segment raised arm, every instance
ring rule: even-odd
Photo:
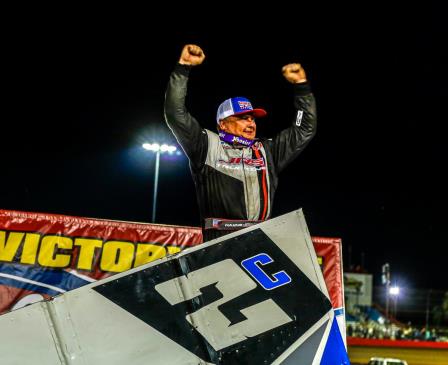
[[[285,65],[282,69],[283,75],[287,81],[293,84],[294,90],[294,99],[295,117],[292,126],[282,131],[276,137],[266,142],[271,146],[271,150],[273,154],[274,162],[278,172],[280,172],[300,154],[316,133],[316,111],[315,100],[306,77],[305,71],[301,65],[296,63]]]
[[[206,133],[194,117],[188,111],[185,104],[185,100],[187,93],[187,86],[189,74],[192,67],[202,64],[205,58],[205,54],[199,46],[189,44],[184,46],[177,65],[171,74],[167,88],[165,98],[164,110],[165,120],[168,126],[171,130],[189,158],[192,165],[196,168],[200,168],[205,161],[208,141]]]

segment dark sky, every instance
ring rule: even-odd
[[[269,112],[268,119],[258,122],[258,135],[269,137],[288,125],[292,114],[291,86],[281,76],[281,66],[291,62],[302,62],[311,83],[318,105],[318,133],[309,146],[281,176],[274,209],[274,216],[302,207],[312,235],[343,238],[344,265],[363,263],[378,283],[381,264],[390,262],[393,278],[405,286],[447,288],[445,247],[448,243],[446,231],[447,181],[446,135],[442,133],[446,121],[446,60],[442,51],[446,47],[441,10],[424,7],[393,9],[387,7],[343,8],[335,6],[324,9],[314,8],[279,8],[276,12],[244,13],[222,18],[185,16],[180,22],[163,12],[159,18],[165,26],[152,25],[155,13],[138,19],[123,15],[92,17],[21,19],[15,24],[5,45],[3,77],[4,112],[0,134],[2,146],[2,171],[0,183],[0,208],[23,211],[44,212],[118,220],[148,222],[151,218],[154,160],[150,153],[141,149],[141,143],[157,138],[161,141],[175,142],[163,120],[163,98],[168,77],[185,43],[198,43],[207,55],[205,63],[192,71],[188,104],[192,113],[209,129],[215,128],[214,118],[218,104],[228,97],[242,95]],[[194,189],[185,156],[175,160],[163,159],[161,163],[157,214],[159,223],[198,226],[199,221]]]

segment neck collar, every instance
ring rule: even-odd
[[[241,136],[237,136],[232,134],[221,131],[219,133],[219,137],[222,141],[235,145],[250,147],[255,143],[255,140],[250,140],[245,138]]]

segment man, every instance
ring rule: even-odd
[[[219,106],[216,121],[219,134],[202,128],[195,118],[188,112],[185,103],[189,73],[192,67],[202,64],[206,55],[198,45],[184,45],[179,61],[171,75],[167,89],[165,103],[165,120],[190,160],[190,166],[196,189],[205,241],[221,236],[236,228],[241,228],[269,218],[271,214],[273,201],[278,182],[278,174],[298,156],[315,134],[316,128],[316,118],[315,101],[306,78],[305,72],[299,63],[289,64],[282,68],[283,75],[294,87],[294,104],[296,111],[296,117],[292,125],[271,139],[256,139],[256,119],[267,115],[264,109],[254,109],[248,99],[241,97],[227,99]]]

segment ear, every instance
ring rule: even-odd
[[[225,133],[226,129],[226,122],[224,120],[220,120],[218,124],[220,130],[224,131]]]

